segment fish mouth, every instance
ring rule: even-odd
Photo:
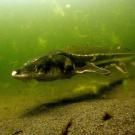
[[[27,80],[31,78],[31,76],[25,73],[21,73],[20,75],[19,71],[15,70],[13,72],[12,70],[11,76],[16,79],[23,80]]]

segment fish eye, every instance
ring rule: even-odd
[[[34,66],[34,71],[37,72],[38,70],[37,66],[35,64]]]
[[[43,72],[43,70],[41,66],[35,66],[35,72]]]
[[[48,70],[46,66],[47,65],[41,64],[40,64],[36,66],[36,71],[39,72],[47,72]]]
[[[35,65],[35,67],[34,67],[36,72],[42,71],[42,65]]]

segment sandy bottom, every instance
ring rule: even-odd
[[[38,135],[93,135],[100,135],[98,134],[107,135],[134,135],[135,133],[135,98],[132,98],[128,99],[109,99],[93,100],[83,101],[76,103],[62,105],[50,104],[43,104],[37,107],[27,111],[27,112],[22,115],[15,118],[6,119],[1,121],[0,122],[0,134],[3,135]]]

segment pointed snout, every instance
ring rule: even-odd
[[[16,71],[12,71],[11,76],[14,77],[16,76],[18,72]]]
[[[11,75],[13,78],[23,80],[24,79],[28,79],[28,74],[21,73],[20,70],[16,70],[12,71]]]

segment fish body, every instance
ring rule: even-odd
[[[46,55],[39,58],[32,60],[34,61],[28,61],[27,64],[26,62],[22,68],[12,71],[12,77],[22,80],[28,80],[35,79],[39,81],[50,81],[62,78],[69,78],[76,74],[88,73],[93,72],[101,74],[108,75],[110,74],[110,70],[108,70],[108,68],[110,65],[114,65],[117,69],[123,72],[124,72],[124,68],[122,67],[120,63],[131,60],[134,58],[135,58],[135,53],[107,53],[91,54],[85,55],[75,54],[64,52],[57,52],[55,53]]]

